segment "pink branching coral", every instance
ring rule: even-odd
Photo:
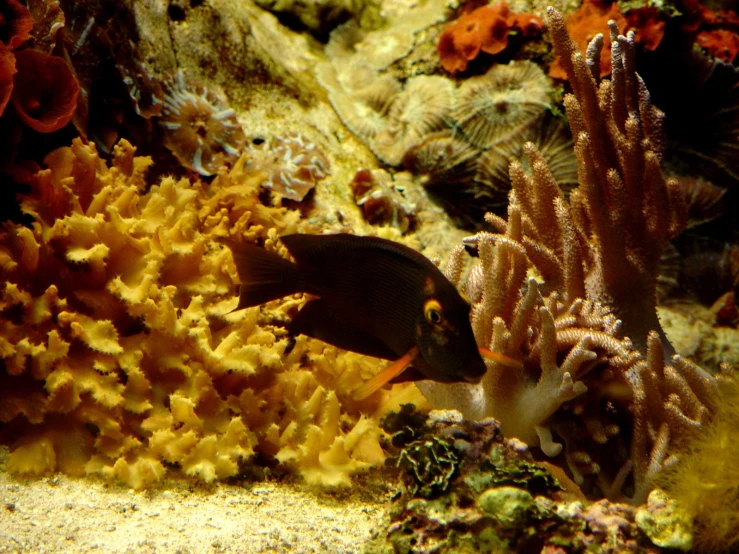
[[[263,186],[272,190],[286,198],[298,201],[303,200],[310,190],[314,188],[317,182],[327,177],[330,173],[330,164],[324,152],[315,144],[305,137],[294,133],[290,133],[284,137],[273,137],[250,149],[251,158],[250,167],[257,171],[267,172],[267,178],[263,181]]]
[[[205,176],[214,175],[230,161],[233,162],[240,154],[245,141],[245,136],[233,110],[229,108],[224,98],[203,86],[189,81],[181,69],[165,83],[166,93],[159,123],[165,134],[165,145],[185,167],[192,169]]]
[[[445,272],[471,299],[473,328],[479,344],[522,361],[525,370],[517,372],[492,365],[480,385],[441,386],[427,382],[418,385],[434,406],[460,409],[467,417],[500,419],[503,432],[519,438],[559,461],[589,495],[644,502],[658,473],[678,457],[680,446],[707,423],[716,405],[716,381],[697,365],[671,353],[655,313],[655,288],[660,254],[670,239],[685,225],[686,207],[677,181],[664,180],[660,166],[660,114],[651,104],[645,87],[634,69],[634,36],[622,37],[611,24],[612,79],[598,82],[602,36],[596,37],[585,56],[576,49],[560,14],[550,8],[548,21],[554,44],[574,89],[565,99],[578,161],[579,185],[566,200],[540,152],[529,142],[524,149],[531,172],[525,172],[520,162],[511,163],[512,186],[507,220],[489,213],[486,219],[498,232],[481,232],[468,241],[479,249],[480,260],[463,279],[463,248],[455,250]]]

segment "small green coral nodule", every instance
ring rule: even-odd
[[[514,487],[504,486],[489,489],[482,493],[477,501],[478,508],[486,515],[495,519],[502,528],[509,529],[517,528],[525,524],[529,511],[535,508],[535,503],[531,494],[524,490]]]

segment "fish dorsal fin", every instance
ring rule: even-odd
[[[322,235],[295,234],[285,235],[279,238],[293,257],[299,263],[313,264],[325,259],[334,259],[357,249],[376,250],[382,250],[406,259],[426,269],[430,268],[439,271],[430,260],[415,250],[404,245],[396,242],[376,237],[354,235],[346,233]]]

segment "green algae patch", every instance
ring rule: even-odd
[[[477,500],[477,505],[484,514],[494,519],[503,529],[514,529],[525,524],[529,518],[530,512],[537,510],[533,498],[527,491],[515,487],[505,486],[486,490]]]
[[[635,520],[638,526],[650,539],[657,546],[684,551],[689,551],[693,546],[693,529],[692,518],[661,490],[657,489],[649,495],[647,505],[642,507],[637,511]]]

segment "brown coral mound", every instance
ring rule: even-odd
[[[612,80],[598,82],[599,38],[589,47],[587,59],[574,45],[558,12],[549,9],[549,28],[575,93],[565,98],[578,162],[579,185],[566,201],[540,152],[530,143],[524,149],[532,172],[528,175],[518,161],[511,164],[512,189],[507,220],[491,214],[486,219],[498,232],[481,232],[469,240],[479,251],[480,261],[463,281],[461,247],[453,254],[446,273],[463,288],[472,303],[472,325],[479,343],[523,362],[524,372],[491,367],[480,385],[440,387],[427,382],[418,385],[434,406],[459,408],[469,418],[495,417],[501,421],[503,433],[520,438],[561,463],[588,494],[640,503],[646,499],[656,475],[679,456],[686,439],[706,424],[716,403],[716,381],[696,365],[665,350],[672,348],[662,334],[655,310],[657,271],[662,250],[685,224],[687,210],[677,181],[664,180],[660,166],[660,113],[651,105],[647,91],[634,68],[634,36],[620,36],[612,24]],[[542,282],[527,277],[530,271]]]
[[[76,139],[70,147],[56,150],[45,159],[49,168],[38,173],[21,207],[36,220],[31,228],[7,223],[0,237],[0,262],[5,283],[0,291],[0,423],[0,441],[11,445],[10,470],[36,474],[58,470],[76,474],[97,473],[118,478],[136,488],[161,478],[172,466],[206,481],[234,476],[254,452],[283,461],[313,483],[346,484],[354,471],[383,462],[376,417],[361,417],[348,392],[374,368],[374,361],[301,338],[289,356],[282,356],[286,344],[280,324],[299,300],[272,303],[269,310],[251,309],[234,313],[237,278],[230,252],[216,241],[220,237],[234,237],[276,248],[276,235],[297,230],[298,213],[259,204],[258,187],[263,174],[249,171],[243,158],[230,173],[218,176],[206,190],[198,183],[166,178],[146,192],[144,176],[151,159],[134,157],[134,149],[123,140],[115,149],[112,167],[100,160],[95,149]],[[386,392],[360,404],[365,414],[377,414]]]

